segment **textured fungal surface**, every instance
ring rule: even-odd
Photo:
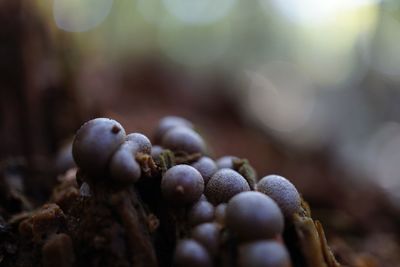
[[[207,198],[215,205],[220,203],[227,202],[235,195],[241,192],[250,190],[250,187],[248,183],[242,175],[235,171],[230,169],[225,168],[218,171],[211,177],[206,186],[205,194]]]
[[[263,177],[258,183],[257,186],[257,190],[271,197],[278,204],[285,216],[290,216],[295,213],[300,211],[301,205],[301,198],[296,188],[290,181],[283,177],[278,175],[271,175]]]
[[[152,141],[142,133],[125,133],[123,126],[113,119],[98,118],[85,123],[76,133],[72,148],[72,152],[77,166],[59,177],[59,184],[55,187],[47,204],[35,209],[26,204],[26,198],[20,195],[17,202],[23,210],[4,221],[0,215],[0,262],[4,267],[41,266],[93,266],[200,267],[319,267],[340,267],[328,246],[321,224],[312,220],[310,213],[293,184],[283,177],[275,175],[266,176],[257,182],[257,174],[248,160],[226,155],[218,160],[206,152],[206,142],[194,129],[193,124],[184,118],[169,116],[160,120]]]

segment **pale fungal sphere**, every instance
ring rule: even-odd
[[[211,177],[217,170],[218,169],[216,164],[215,161],[208,157],[204,157],[206,156],[202,157],[196,162],[191,165],[195,168],[202,174],[205,184],[208,182]]]
[[[102,175],[105,171],[112,155],[125,140],[125,130],[117,121],[106,118],[97,118],[87,122],[80,127],[76,134],[73,142],[72,151],[73,157],[76,163],[85,173],[93,175]]]
[[[202,137],[192,129],[185,127],[174,127],[166,132],[162,139],[162,146],[175,152],[185,152],[190,154],[195,153],[205,153],[206,149],[206,145]]]
[[[226,210],[226,225],[240,240],[245,241],[264,239],[271,239],[282,233],[284,228],[284,218],[277,204],[269,197],[261,193],[253,191],[239,193],[228,202]]]
[[[290,267],[291,265],[290,257],[285,247],[281,244],[275,241],[258,241],[244,244],[239,247],[239,267]]]
[[[212,267],[212,261],[210,256],[205,248],[200,244],[196,241],[192,239],[185,239],[180,241],[177,245],[175,250],[174,261],[174,266],[179,267]]]
[[[135,158],[135,155],[138,149],[138,145],[130,141],[125,141],[127,142],[123,143],[113,155],[111,159],[110,165],[110,169],[111,177],[116,181],[124,183],[131,183],[135,182],[140,178],[141,174],[141,169]]]
[[[201,196],[204,190],[204,182],[202,177],[200,173],[194,168],[188,165],[182,164],[181,165],[177,165],[171,168],[166,171],[162,178],[161,185],[161,189],[164,196],[168,200],[176,204],[181,205],[189,204],[194,202],[198,200]]]
[[[137,144],[138,146],[138,151],[136,152],[139,152],[147,154],[151,154],[152,149],[152,145],[150,141],[145,135],[138,133],[131,133],[126,136],[126,140],[129,141],[131,141]]]
[[[233,169],[234,167],[233,161],[236,160],[240,159],[239,158],[235,156],[224,156],[216,160],[216,162],[218,169],[227,168]]]
[[[206,200],[200,200],[194,204],[191,208],[188,213],[188,216],[189,224],[193,226],[203,223],[212,221],[214,218],[214,206]]]
[[[217,254],[219,249],[220,231],[220,227],[218,224],[214,223],[202,223],[193,228],[192,233],[192,238],[199,242],[201,244],[208,250],[211,255],[215,255]]]
[[[182,127],[193,128],[193,124],[189,121],[181,117],[175,116],[166,116],[160,120],[157,128],[155,132],[155,141],[160,142],[165,133],[169,130],[176,127]]]
[[[215,205],[222,203],[227,202],[235,195],[241,192],[250,190],[249,184],[242,175],[235,171],[230,169],[221,169],[216,172],[210,179],[206,185],[205,194],[208,200]]]
[[[257,190],[267,195],[273,199],[278,205],[286,217],[290,216],[294,213],[299,212],[301,207],[301,198],[296,188],[290,181],[283,177],[278,175],[269,175],[262,178],[257,184]]]

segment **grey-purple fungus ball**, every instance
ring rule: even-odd
[[[205,190],[205,194],[207,198],[212,204],[216,205],[227,202],[235,195],[241,192],[250,190],[249,184],[244,177],[237,172],[231,169],[220,169],[211,177],[206,186]]]
[[[226,225],[240,240],[247,241],[273,238],[282,233],[284,228],[284,218],[281,211],[276,203],[269,197],[259,192],[250,191],[240,193],[233,197],[228,203],[226,210]]]
[[[301,199],[300,195],[294,185],[287,179],[281,176],[277,175],[269,175],[264,177],[258,182],[256,187],[258,191],[263,193],[267,195],[273,199],[278,205],[286,217],[290,216],[294,213],[299,212],[301,207]]]

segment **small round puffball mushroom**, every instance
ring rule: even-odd
[[[205,190],[205,194],[207,198],[212,204],[217,205],[224,202],[228,202],[233,196],[241,192],[250,190],[249,184],[242,175],[235,171],[231,169],[224,168],[219,170],[211,177],[206,186]]]
[[[289,255],[285,247],[281,244],[275,241],[268,241],[258,241],[244,244],[239,247],[239,267],[291,267],[290,259]]]
[[[269,175],[262,178],[257,184],[257,190],[267,195],[273,199],[278,205],[282,211],[285,217],[289,217],[294,213],[299,212],[301,207],[301,199],[299,193],[295,187],[290,181],[283,177],[278,175]]]
[[[282,233],[284,228],[284,218],[281,211],[276,203],[269,197],[259,192],[250,191],[240,193],[235,196],[228,202],[226,210],[226,226],[242,241],[248,241],[273,238]]]

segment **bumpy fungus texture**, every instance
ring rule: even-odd
[[[205,194],[208,200],[215,205],[220,203],[227,202],[235,195],[241,192],[245,191],[249,191],[250,189],[249,185],[245,178],[235,171],[230,169],[221,169],[214,174],[210,179],[206,185]]]
[[[269,175],[262,178],[257,184],[257,190],[271,197],[278,205],[281,209],[284,215],[288,217],[300,211],[301,201],[300,195],[294,185],[290,181],[283,177],[278,175]]]
[[[6,223],[0,216],[0,260],[3,267],[23,266],[66,266],[135,266],[140,267],[173,266],[206,267],[210,266],[265,267],[289,267],[291,260],[286,249],[291,253],[293,267],[339,267],[327,244],[321,225],[313,221],[305,204],[298,204],[300,197],[293,185],[283,177],[269,176],[262,178],[255,187],[256,173],[247,160],[231,156],[222,158],[216,163],[209,155],[205,155],[205,141],[192,129],[193,125],[185,119],[177,117],[168,117],[161,120],[156,135],[163,143],[163,147],[153,146],[147,137],[138,133],[125,135],[122,126],[114,120],[101,118],[87,122],[78,130],[73,145],[73,152],[78,168],[70,170],[61,178],[61,182],[53,191],[49,204],[27,213],[15,214]],[[287,215],[285,228],[282,211]],[[0,185],[4,185],[1,174]]]

